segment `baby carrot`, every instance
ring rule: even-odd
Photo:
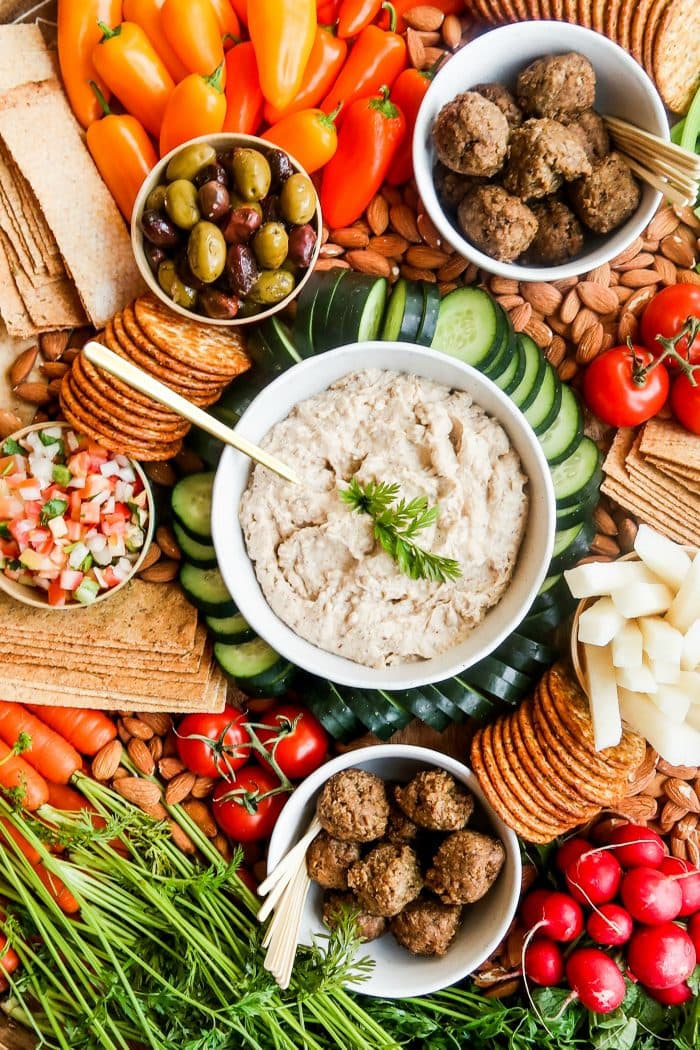
[[[22,758],[15,754],[1,738],[0,740],[0,787],[8,791],[17,792],[24,808],[30,811],[36,810],[48,801],[48,789],[45,779],[41,776]]]
[[[76,914],[80,909],[80,905],[61,879],[55,874],[51,872],[40,863],[33,866],[36,874],[59,908],[67,914]]]
[[[104,712],[68,707],[26,705],[26,709],[46,725],[57,732],[83,755],[93,756],[118,735],[115,723]]]
[[[21,705],[17,703],[0,701],[0,739],[11,747],[16,745],[21,733],[27,734],[31,739],[31,745],[23,754],[26,762],[45,778],[54,782],[67,784],[73,775],[81,768],[82,762],[80,755],[65,739],[38,719]]]

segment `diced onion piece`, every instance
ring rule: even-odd
[[[656,706],[674,722],[683,723],[687,716],[691,703],[690,696],[682,689],[675,685],[665,684],[660,684],[658,691],[650,697]]]
[[[659,617],[642,617],[637,621],[642,633],[644,650],[651,660],[664,660],[680,665],[680,662],[684,639],[683,635],[665,620]]]
[[[657,683],[664,684],[677,684],[680,680],[680,663],[664,660],[649,660],[649,667]]]
[[[681,656],[681,667],[683,671],[691,671],[700,665],[700,620],[698,618],[684,635],[683,646]]]
[[[679,589],[690,568],[691,562],[690,558],[682,546],[660,534],[645,524],[640,524],[633,547],[641,559],[658,577],[675,591]]]
[[[619,693],[620,701],[620,709],[623,719],[646,739],[662,758],[674,765],[697,766],[700,762],[700,732],[687,723],[679,725],[658,709],[648,696],[621,689]]]
[[[644,616],[653,616],[667,611],[674,600],[673,592],[664,584],[638,582],[622,588],[613,590],[612,599],[617,610],[626,618],[636,618]]]
[[[700,551],[695,557],[668,611],[668,620],[679,630],[684,633],[689,630],[696,620],[700,618]]]
[[[624,623],[624,619],[614,606],[610,597],[603,597],[580,614],[578,628],[578,638],[580,642],[592,645],[603,646],[610,643]]]
[[[655,693],[658,688],[658,684],[650,668],[647,663],[643,663],[640,667],[625,667],[616,669],[616,679],[619,687],[633,692],[646,693]]]
[[[639,583],[660,583],[658,577],[641,562],[592,562],[565,571],[564,576],[574,598],[584,598],[611,595],[613,591]]]
[[[588,690],[593,728],[595,749],[599,750],[614,746],[620,742],[622,731],[615,674],[609,649],[592,645],[584,645]]]
[[[67,535],[68,527],[65,519],[62,515],[58,515],[48,520],[48,526],[55,540]]]
[[[616,668],[629,667],[638,667],[642,665],[643,655],[643,641],[641,632],[635,620],[627,620],[613,638],[611,647],[613,664]]]
[[[90,552],[87,546],[82,543],[77,543],[71,551],[69,555],[69,565],[71,568],[78,569]]]

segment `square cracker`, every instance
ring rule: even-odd
[[[671,523],[676,520],[660,512],[648,501],[639,496],[637,491],[620,483],[609,477],[601,484],[601,492],[636,515],[644,522],[655,528],[664,535],[682,544],[698,544],[697,540]]]
[[[80,128],[72,114],[58,79],[22,84],[0,97],[0,136],[29,183],[52,231],[90,321],[98,328],[121,307],[144,289],[134,260],[128,232],[114,201],[99,175],[83,141]],[[79,187],[79,198],[74,207],[66,203],[75,201],[76,187]]]
[[[663,11],[653,45],[653,74],[658,90],[669,109],[676,113],[686,113],[694,96],[700,85],[700,3],[696,0],[673,0]]]
[[[653,456],[668,462],[681,468],[689,467],[694,471],[700,471],[700,435],[693,435],[672,420],[651,419],[644,425],[640,446],[640,451],[643,456]]]
[[[631,488],[639,493],[640,497],[646,499],[661,512],[675,518],[682,509],[683,525],[691,530],[700,531],[700,514],[687,504],[688,493],[683,497],[675,496],[660,487],[654,482],[650,481],[648,477],[633,467],[629,471],[629,484]]]
[[[684,489],[695,494],[700,494],[700,472],[691,472],[687,469],[680,468],[672,465],[663,460],[648,456],[645,461],[655,466],[663,473],[679,482]]]
[[[677,507],[679,500],[685,502],[685,508],[690,510],[695,515],[700,516],[700,498],[686,489],[678,479],[670,477],[659,470],[655,465],[648,463],[638,450],[641,442],[641,434],[637,434],[634,442],[626,457],[626,467],[629,473],[635,472],[646,479],[646,484],[656,488],[668,498],[674,501]]]

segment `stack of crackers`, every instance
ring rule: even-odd
[[[700,547],[700,436],[688,432],[673,420],[654,418],[637,430],[626,428],[618,430],[603,466],[605,476],[601,491],[661,533],[677,542]]]
[[[656,83],[658,90],[669,109],[677,113],[686,113],[700,82],[700,3],[696,0],[466,0],[466,5],[476,17],[493,24],[542,19],[551,19],[581,25],[605,35],[630,53]]]
[[[56,705],[108,710],[186,712],[221,711],[225,705],[227,686],[225,678],[215,662],[205,626],[198,625],[196,612],[176,583],[155,586],[136,579],[102,603],[66,613],[25,606],[0,592],[0,614],[3,624],[0,657],[2,668],[2,699],[37,705]]]
[[[636,734],[625,732],[619,745],[599,752],[595,750],[588,700],[574,679],[562,665],[555,665],[541,679],[533,696],[522,703],[518,709],[479,729],[472,740],[471,764],[486,798],[501,819],[525,841],[545,844],[597,815],[601,809],[614,803],[623,795],[631,777],[645,756],[645,741]]]
[[[97,339],[118,355],[130,361],[196,405],[207,406],[217,401],[230,381],[250,367],[243,335],[236,329],[214,327],[180,317],[149,293],[115,313]],[[113,450],[143,461],[167,460],[177,453],[190,426],[180,416],[102,370],[91,365],[83,355],[78,355],[61,383],[60,404],[65,417],[76,429]]]
[[[81,130],[71,111],[55,70],[55,61],[36,25],[1,25],[0,30],[0,312],[10,335],[21,339],[43,332],[91,323],[100,328],[113,313],[144,288],[134,260],[127,228],[87,149]]]

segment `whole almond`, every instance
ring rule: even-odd
[[[490,289],[493,294],[520,294],[520,285],[517,280],[493,276],[490,280],[489,285]]]
[[[686,855],[689,862],[696,867],[700,866],[700,837],[696,830],[695,834],[690,837],[686,840]]]
[[[344,248],[362,248],[367,247],[369,238],[366,232],[356,227],[345,227],[333,231],[332,237],[332,241],[336,244]]]
[[[663,238],[660,243],[660,247],[661,253],[677,265],[683,268],[689,268],[693,265],[695,257],[695,253],[692,248],[683,238],[676,234]]]
[[[578,282],[578,278],[574,276],[575,277],[564,278],[552,281],[553,286],[564,295],[569,291],[576,286]]]
[[[139,712],[138,716],[139,720],[152,728],[157,735],[164,736],[171,730],[173,725],[171,715],[158,712]]]
[[[161,559],[155,564],[145,570],[139,571],[139,577],[147,582],[159,583],[170,582],[176,578],[179,572],[179,562],[173,559]]]
[[[26,349],[17,356],[9,370],[9,379],[12,387],[16,387],[26,380],[35,364],[39,351],[37,345]]]
[[[155,770],[155,762],[147,744],[143,740],[133,737],[129,742],[127,746],[127,751],[133,763],[140,772],[146,776],[152,776]]]
[[[437,269],[443,265],[447,261],[449,257],[445,252],[432,248],[427,245],[419,244],[421,245],[412,245],[406,252],[406,262],[410,265],[420,268],[429,269]]]
[[[443,40],[446,47],[452,50],[456,49],[461,44],[462,28],[459,17],[455,14],[450,14],[445,17],[443,22],[441,31]]]
[[[642,240],[642,250],[649,253],[654,254],[659,250],[660,241],[655,238],[644,237]],[[670,236],[677,236],[675,234]]]
[[[147,569],[154,565],[160,558],[162,553],[158,544],[154,540],[149,546],[145,554],[140,567],[140,571]]]
[[[611,275],[611,271],[610,264],[604,263],[590,271],[586,276],[586,280],[607,287],[610,285]]]
[[[413,29],[409,27],[406,31],[406,43],[407,51],[410,63],[416,69],[423,69],[426,63],[426,48],[418,33]]]
[[[439,47],[424,47],[424,63],[422,68],[430,70],[441,68],[440,67],[449,56],[445,50]]]
[[[344,253],[345,249],[341,246],[331,241],[327,241],[321,248],[319,254],[319,258],[336,258],[341,257]]]
[[[578,343],[582,337],[587,328],[598,322],[598,315],[587,307],[582,307],[577,314],[571,326],[571,336],[574,343]]]
[[[39,405],[47,404],[52,401],[53,397],[48,385],[40,381],[21,382],[14,387],[15,394],[21,399],[32,404]]]
[[[391,266],[389,260],[372,249],[362,249],[360,250],[351,250],[346,253],[346,260],[356,271],[373,276],[389,278],[391,274]]]
[[[604,333],[602,324],[596,322],[585,330],[577,345],[576,355],[576,359],[579,364],[587,364],[595,358],[601,351]]]
[[[443,240],[441,234],[428,215],[424,212],[420,212],[417,216],[416,225],[423,240],[430,248],[438,250],[443,248]]]
[[[421,40],[425,47],[431,47],[440,44],[442,39],[440,31],[425,31],[417,30],[419,37],[420,35]]]
[[[609,513],[599,504],[593,511],[593,519],[597,532],[614,537],[618,535],[618,527],[615,521]]]
[[[39,346],[42,356],[47,360],[54,361],[61,357],[68,346],[70,336],[70,332],[66,331],[58,331],[54,332],[46,332],[39,335]]]
[[[172,756],[161,758],[158,764],[158,771],[163,780],[170,781],[176,776],[182,773],[186,768],[179,758]]]
[[[577,315],[581,306],[581,302],[577,292],[576,287],[572,287],[565,295],[559,311],[559,316],[564,323],[571,324]]]
[[[673,210],[683,224],[687,226],[696,233],[700,231],[700,220],[696,215],[692,207],[680,205],[673,205]]]
[[[692,269],[677,269],[677,282],[680,284],[700,284],[700,274],[696,271]]]
[[[639,322],[634,314],[626,310],[620,315],[617,330],[617,337],[620,344],[625,344],[629,338],[633,343],[638,335]]]
[[[563,302],[562,293],[552,285],[544,282],[524,282],[521,286],[521,293],[524,299],[530,303],[533,309],[546,316],[557,311]]]
[[[598,532],[595,536],[590,548],[593,553],[607,556],[615,558],[619,556],[620,552],[619,545],[613,537],[605,535]]]
[[[441,298],[443,298],[452,291],[456,290],[458,286],[457,282],[438,282],[438,287],[440,294]]]
[[[403,202],[403,198],[400,188],[385,183],[382,187],[381,191],[381,195],[389,208],[400,204]]]
[[[388,227],[389,223],[389,206],[384,196],[377,194],[370,202],[365,212],[367,223],[372,233],[376,236],[382,235]]]
[[[635,269],[643,269],[652,266],[655,260],[656,256],[649,252],[640,252],[616,268],[616,272],[620,275],[625,272]]]
[[[124,798],[140,807],[155,806],[160,802],[161,794],[159,786],[153,781],[137,777],[125,777],[114,782],[114,788]]]
[[[545,352],[546,358],[554,368],[558,367],[564,359],[566,352],[566,343],[560,335],[554,334],[550,343]]]
[[[219,832],[212,840],[212,844],[226,861],[229,862],[232,858],[232,845],[227,837]]]
[[[445,17],[443,12],[437,7],[428,5],[417,5],[407,10],[403,16],[407,25],[416,30],[427,31],[439,30],[442,25]]]
[[[211,814],[207,805],[201,801],[192,799],[184,802],[183,807],[188,815],[207,838],[214,838],[219,830]]]
[[[153,737],[154,731],[152,727],[143,722],[138,717],[126,716],[123,720],[124,727],[130,735],[147,742]]]
[[[510,313],[511,321],[516,332],[523,332],[531,318],[532,314],[532,308],[529,303],[524,303],[516,307]]]
[[[642,250],[642,237],[637,237],[630,245],[610,261],[611,268],[616,268],[623,264],[636,255]]]
[[[525,300],[521,295],[500,295],[495,297],[500,306],[506,311],[510,311],[523,304]]]
[[[206,466],[203,459],[195,452],[188,448],[182,448],[173,459],[176,464],[179,472],[184,475],[188,475],[201,472],[205,470]]]
[[[18,430],[22,428],[24,424],[22,419],[14,413],[9,410],[0,408],[0,439],[4,439]]]
[[[550,344],[554,334],[552,330],[534,310],[531,317],[522,331],[531,337],[542,350]]]
[[[49,394],[50,394],[52,398],[58,398],[60,394],[63,380],[62,378],[51,379],[48,385]],[[24,384],[25,386],[31,384]]]
[[[118,739],[114,739],[102,747],[93,758],[91,765],[91,771],[94,778],[99,781],[107,781],[111,780],[119,767],[123,752],[122,742]]]
[[[156,530],[156,539],[161,550],[167,557],[178,560],[182,557],[181,551],[173,532],[169,526],[165,525],[160,525]]]
[[[437,276],[440,281],[449,282],[465,273],[469,264],[466,259],[455,253],[437,272]]]
[[[390,224],[396,233],[413,243],[417,244],[421,242],[421,237],[417,226],[416,217],[413,211],[406,205],[402,203],[391,207],[389,211]]]
[[[49,361],[40,365],[40,372],[50,379],[59,379],[63,377],[69,369],[69,365],[61,361]]]
[[[579,283],[577,290],[579,297],[585,306],[600,314],[606,314],[616,310],[618,307],[618,301],[614,292],[609,288],[592,281],[584,281]]]
[[[576,362],[569,358],[567,358],[557,367],[557,375],[562,382],[569,382],[576,374],[578,370],[578,366]]]
[[[214,778],[201,776],[197,776],[191,792],[192,797],[196,799],[205,798],[212,794],[217,782]]]
[[[169,819],[168,824],[173,840],[179,849],[186,854],[193,854],[197,851],[195,845],[186,833],[175,820]]]
[[[410,280],[417,281],[426,281],[432,283],[436,283],[437,279],[434,271],[412,266],[409,264],[405,264],[400,267],[400,272],[402,276]]]
[[[351,269],[350,264],[345,259],[339,258],[328,258],[330,259],[319,258],[314,266],[314,271],[328,271],[334,269]]]
[[[683,780],[688,780],[692,781],[698,774],[698,767],[674,765],[661,758],[660,758],[657,765],[658,772],[664,774],[668,777]]]
[[[656,293],[656,288],[653,284],[644,287],[635,289],[625,304],[625,309],[639,317],[648,303],[649,303]]]
[[[667,801],[662,808],[659,820],[659,824],[664,834],[668,833],[676,823],[679,820],[687,814],[688,808],[684,806],[680,806],[671,801]]]
[[[640,288],[653,285],[659,283],[660,279],[659,273],[653,269],[632,269],[623,273],[620,280],[622,285],[634,288]]]
[[[195,781],[196,775],[186,770],[171,779],[168,783],[165,792],[165,802],[169,805],[174,805],[183,801],[190,793]]]
[[[662,283],[666,286],[674,285],[677,281],[677,269],[674,263],[661,254],[654,256],[653,268],[658,272]]]
[[[697,813],[689,813],[678,821],[674,829],[674,834],[681,839],[687,840],[696,830],[698,823],[698,817]]]
[[[696,793],[691,784],[682,779],[676,778],[669,778],[666,783],[664,788],[667,798],[672,802],[679,806],[685,807],[686,810],[693,813],[700,813],[700,801]]]
[[[679,227],[680,220],[671,206],[666,206],[659,211],[652,220],[646,230],[646,236],[661,241],[665,237],[672,234]]]
[[[628,553],[633,550],[638,528],[637,524],[630,518],[624,518],[619,522],[618,531],[618,540],[622,553]]]
[[[409,246],[409,242],[404,238],[392,233],[371,237],[369,244],[370,249],[387,258],[401,257],[406,251]]]
[[[685,861],[689,859],[688,847],[690,840],[685,840],[672,833],[670,836],[670,848],[671,856]],[[668,803],[669,807],[672,804]]]
[[[163,738],[159,736],[154,736],[147,744],[149,750],[155,762],[158,762],[163,757],[164,747]]]
[[[145,462],[143,466],[144,471],[149,479],[155,483],[167,487],[172,488],[178,480],[176,472],[169,462]]]
[[[625,798],[615,803],[612,808],[614,812],[623,816],[636,823],[642,823],[655,817],[657,808],[656,800],[645,795],[641,795],[631,798]]]

